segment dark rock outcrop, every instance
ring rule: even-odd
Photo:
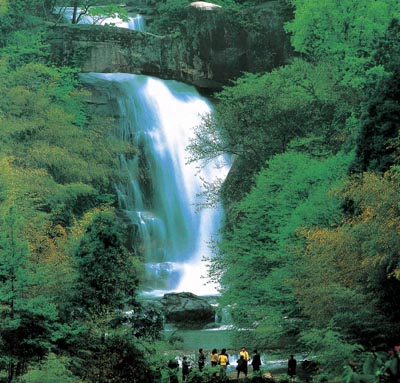
[[[195,85],[200,88],[217,89],[238,77],[244,72],[254,72],[267,71],[285,63],[290,54],[289,40],[283,29],[283,22],[274,0],[256,11],[236,12],[219,8],[209,10],[193,7],[186,7],[186,20],[178,35],[159,36],[148,33],[110,27],[93,25],[62,25],[53,27],[48,40],[54,61],[62,65],[70,65],[81,68],[81,72],[122,72],[151,75],[167,79],[174,79]]]
[[[205,298],[201,297],[189,292],[183,292],[179,293],[171,293],[165,294],[161,300],[165,317],[167,321],[180,326],[191,327],[195,325],[205,325],[209,323],[214,322],[215,314],[213,306],[210,305]]]

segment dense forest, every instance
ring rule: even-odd
[[[247,343],[261,350],[282,339],[291,339],[291,349],[307,350],[319,362],[320,370],[314,381],[379,382],[387,372],[398,370],[398,358],[387,352],[400,343],[400,169],[400,4],[398,0],[279,0],[294,53],[289,63],[266,73],[247,73],[211,96],[215,102],[215,114],[204,119],[188,149],[192,160],[206,162],[222,153],[234,156],[233,166],[224,184],[210,187],[211,199],[220,198],[227,212],[220,240],[214,242],[209,277],[221,283],[220,305],[229,310],[235,326],[252,329]],[[118,139],[113,122],[89,115],[86,100],[89,94],[79,82],[79,68],[60,67],[51,62],[46,37],[48,26],[55,23],[52,9],[59,4],[91,8],[106,4],[112,14],[118,2],[72,1],[68,5],[55,0],[4,0],[0,2],[0,165],[0,381],[34,383],[168,382],[164,352],[170,346],[162,337],[163,320],[160,311],[137,298],[143,274],[142,259],[124,246],[125,226],[120,214],[113,184],[125,175],[118,171],[118,153],[134,154],[138,149]],[[150,32],[176,34],[185,22],[182,9],[190,2],[182,0],[147,1],[153,10]],[[214,1],[239,15],[244,8],[262,6],[263,1]],[[190,382],[218,382],[198,373]]]

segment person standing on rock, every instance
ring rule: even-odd
[[[201,372],[205,365],[205,360],[206,358],[202,348],[199,349],[198,358],[198,366]]]
[[[219,358],[219,356],[217,351],[218,350],[214,348],[211,353],[211,357],[210,362],[211,362],[211,366],[217,366]]]
[[[261,359],[260,354],[256,351],[258,350],[254,350],[251,364],[253,368],[253,372],[255,372],[260,371],[260,367],[262,363],[261,364]]]

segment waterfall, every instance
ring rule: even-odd
[[[113,25],[120,28],[125,28],[138,31],[144,31],[145,25],[144,17],[138,14],[134,17],[130,16],[127,22],[117,17],[110,17],[102,19],[98,24],[101,25]],[[73,7],[55,7],[55,14],[61,14],[65,20],[69,22],[72,20],[73,12]],[[94,24],[94,18],[88,15],[83,15],[79,20],[78,24]],[[81,11],[81,9],[78,9],[78,16]]]
[[[221,207],[197,209],[203,182],[211,182],[217,179],[224,180],[230,166],[226,160],[221,158],[215,163],[201,169],[194,164],[188,164],[186,148],[193,133],[193,128],[200,124],[202,115],[211,114],[212,108],[208,101],[199,95],[194,87],[174,81],[167,81],[147,76],[130,74],[109,74],[92,73],[80,75],[84,81],[92,85],[105,87],[118,104],[120,119],[120,137],[133,143],[139,150],[139,154],[128,158],[121,155],[121,168],[128,176],[126,182],[116,186],[120,208],[131,223],[132,248],[138,249],[145,262],[147,278],[142,289],[150,295],[159,295],[171,291],[189,291],[199,295],[216,294],[216,286],[210,283],[206,284],[207,265],[203,258],[211,257],[211,251],[208,243],[217,233],[222,214]]]

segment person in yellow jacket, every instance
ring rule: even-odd
[[[229,357],[227,353],[225,348],[224,347],[221,351],[221,353],[219,356],[218,363],[220,366],[220,372],[221,376],[223,379],[224,380],[226,379],[226,375],[227,367],[230,363],[229,362]]]
[[[239,357],[242,356],[243,356],[244,359],[247,363],[250,359],[249,355],[245,347],[242,347],[240,352]]]
[[[217,366],[219,360],[219,356],[217,350],[218,349],[213,349],[211,353],[211,359],[210,357],[211,366]]]

